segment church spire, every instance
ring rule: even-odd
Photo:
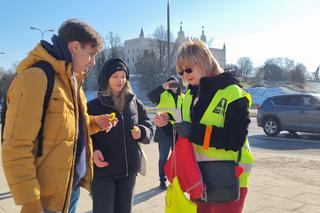
[[[179,30],[177,39],[179,43],[182,43],[185,39],[184,30],[183,32],[182,26],[182,22],[180,22],[180,32]]]
[[[204,26],[202,26],[202,34],[200,39],[204,42],[206,43],[206,37],[204,33]]]
[[[144,38],[144,34],[143,29],[141,26],[141,31],[139,37],[140,38]]]

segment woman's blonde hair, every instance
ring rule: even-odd
[[[208,47],[203,41],[199,40],[194,40],[188,39],[183,43],[182,43],[179,49],[176,60],[176,67],[177,71],[182,71],[184,68],[181,67],[183,62],[187,61],[191,61],[195,63],[200,65],[203,69],[210,73],[214,73],[216,75],[222,73],[223,71],[215,57],[212,54]]]
[[[126,96],[129,94],[133,94],[132,88],[129,81],[127,80],[125,84],[119,94],[120,95],[117,95],[113,94],[109,86],[106,90],[99,91],[99,95],[106,96],[111,96],[111,98],[115,108],[121,112],[123,112],[126,99]]]

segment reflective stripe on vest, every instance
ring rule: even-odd
[[[252,100],[250,94],[247,93],[238,86],[233,84],[229,86],[224,89],[218,90],[209,105],[200,121],[201,124],[220,127],[223,128],[225,120],[225,115],[228,105],[232,102],[238,99],[245,97],[249,100],[249,106],[251,106]],[[205,150],[202,145],[193,144],[197,160],[200,161],[223,160],[237,160],[238,152],[230,151],[232,150],[227,151],[223,149],[218,149],[211,147]],[[242,148],[242,153],[241,158],[240,165],[243,165],[244,171],[240,178],[240,187],[247,187],[248,178],[252,167],[253,161],[253,156],[252,156],[248,140],[246,139],[244,146]],[[188,90],[183,100],[183,105],[182,109],[183,113],[183,120],[186,121],[191,122],[190,113],[190,107],[192,103],[192,95],[190,94],[190,90]]]

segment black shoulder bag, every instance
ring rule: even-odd
[[[206,185],[206,189],[203,193],[203,196],[197,200],[203,202],[216,203],[221,203],[230,202],[234,201],[239,200],[240,195],[240,191],[239,176],[237,176],[236,169],[239,165],[241,159],[241,155],[242,151],[240,148],[238,155],[237,161],[228,161],[230,160],[222,161],[202,161],[198,162],[204,184]]]

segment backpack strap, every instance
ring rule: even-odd
[[[31,67],[37,67],[44,71],[46,75],[47,79],[47,87],[44,99],[43,108],[43,112],[41,120],[41,126],[38,133],[37,140],[38,138],[37,153],[37,157],[38,157],[42,156],[43,148],[43,129],[45,121],[45,119],[48,107],[50,98],[52,93],[55,79],[55,73],[51,65],[47,62],[43,61],[40,61],[36,63]],[[4,138],[3,138],[5,122],[7,107],[7,102],[6,97],[7,99],[7,94],[6,94],[3,100],[2,106],[1,119],[1,145],[3,142]]]
[[[38,138],[37,151],[37,157],[38,157],[42,156],[43,152],[43,133],[45,120],[47,111],[49,104],[50,98],[52,94],[55,78],[55,72],[52,67],[48,62],[44,61],[40,61],[35,64],[31,67],[37,67],[41,69],[45,72],[47,79],[47,87],[44,99],[43,107],[43,111],[41,121],[41,126],[38,133],[37,140]]]

